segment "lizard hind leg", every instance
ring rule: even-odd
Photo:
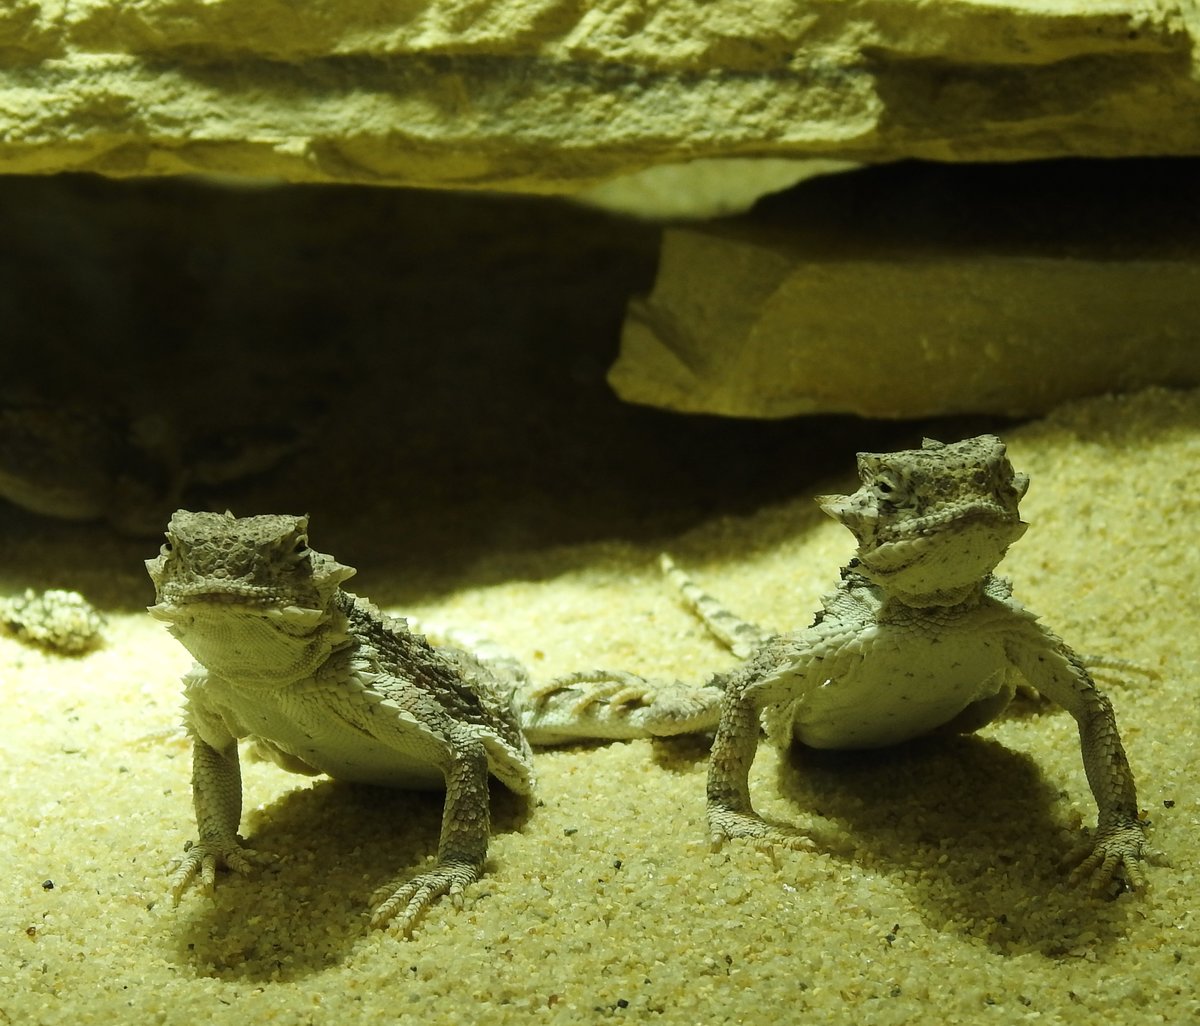
[[[548,745],[581,740],[628,739],[671,736],[715,729],[719,717],[721,696],[720,688],[713,685],[696,686],[676,681],[652,681],[624,671],[594,670],[567,674],[522,694],[520,714],[522,727],[532,744]]]

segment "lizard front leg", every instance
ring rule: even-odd
[[[1145,827],[1139,818],[1134,780],[1119,735],[1111,704],[1105,695],[1094,690],[1095,704],[1078,722],[1085,772],[1099,809],[1097,834],[1094,844],[1076,868],[1072,876],[1077,880],[1091,876],[1098,887],[1106,885],[1120,869],[1131,888],[1142,889],[1147,883],[1143,862],[1145,854]]]
[[[1110,701],[1095,687],[1081,659],[1056,635],[1036,624],[1028,624],[1018,641],[1009,645],[1009,655],[1028,681],[1043,695],[1068,710],[1077,722],[1085,773],[1098,808],[1098,826],[1093,845],[1072,874],[1076,880],[1091,876],[1097,889],[1105,886],[1122,870],[1127,883],[1135,889],[1146,885],[1144,868],[1145,828],[1138,815],[1136,789]]]
[[[712,845],[717,849],[727,838],[746,837],[796,848],[812,848],[812,842],[801,834],[766,822],[754,812],[750,801],[748,775],[757,751],[760,730],[761,704],[765,684],[744,673],[737,673],[726,683],[720,711],[720,718],[711,752],[707,784],[707,815]]]
[[[253,852],[242,847],[236,835],[241,814],[242,798],[240,767],[236,740],[231,740],[224,750],[219,751],[196,736],[193,740],[193,798],[199,838],[179,856],[179,866],[171,877],[170,886],[173,901],[177,904],[184,891],[198,875],[204,889],[211,894],[214,888],[217,867],[223,867],[242,873],[250,871]]]
[[[446,794],[437,861],[433,869],[415,876],[396,889],[374,909],[371,926],[383,926],[393,921],[396,929],[407,937],[421,913],[447,892],[455,905],[461,907],[464,888],[479,878],[486,858],[489,835],[488,761],[482,742],[467,729],[455,729],[451,735],[451,757],[445,772]]]

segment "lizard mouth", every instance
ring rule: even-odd
[[[168,623],[176,623],[191,619],[207,607],[236,607],[244,615],[260,616],[266,620],[284,621],[294,626],[316,626],[326,615],[325,609],[291,603],[284,605],[268,589],[234,585],[228,588],[214,589],[210,586],[204,588],[170,587],[164,590],[156,604],[147,607],[147,611],[156,619]]]
[[[1011,543],[1024,534],[1027,524],[998,516],[983,506],[968,515],[942,519],[942,530],[929,526],[921,534],[889,541],[859,554],[859,562],[865,572],[879,583],[915,594],[937,594],[955,592],[981,580],[995,569]]]
[[[158,602],[181,606],[194,603],[205,603],[252,606],[282,605],[279,589],[235,581],[225,581],[214,583],[211,579],[200,583],[182,583],[177,581],[164,584],[159,590]]]
[[[880,525],[871,557],[883,553],[886,561],[891,553],[923,548],[923,544],[950,527],[968,529],[974,528],[984,523],[998,526],[1008,518],[1004,510],[992,503],[978,503],[965,508],[946,509],[894,525]],[[904,557],[900,554],[897,559],[903,561]],[[917,558],[917,553],[909,559]]]

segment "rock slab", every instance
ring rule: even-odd
[[[1200,153],[1200,8],[1194,0],[802,0],[794,4],[739,0],[588,4],[553,0],[430,0],[399,5],[373,0],[11,0],[0,6],[0,173],[91,171],[113,176],[215,173],[288,180],[572,193],[619,175],[704,158],[1009,160],[1061,155],[1179,155]]]
[[[875,417],[916,417],[967,412],[1030,416],[1073,398],[1158,384],[1200,384],[1200,225],[1191,210],[1200,208],[1194,165],[1095,164],[1078,161],[1020,168],[884,168],[807,184],[740,219],[666,230],[657,281],[650,295],[631,304],[610,382],[622,399],[682,411],[765,419],[828,411]]]

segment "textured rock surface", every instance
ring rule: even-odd
[[[94,170],[111,175],[221,172],[302,180],[571,192],[616,175],[699,157],[824,157],[868,161],[914,156],[952,160],[1010,159],[1049,155],[1191,154],[1200,151],[1200,81],[1193,53],[1200,26],[1196,0],[877,0],[788,3],[682,0],[650,5],[621,2],[597,6],[549,0],[391,4],[378,0],[70,0],[11,0],[0,7],[0,173]]]
[[[677,410],[752,417],[778,417],[815,412],[849,412],[876,417],[912,417],[969,411],[1021,415],[1044,411],[1071,397],[1137,388],[1149,383],[1200,383],[1200,216],[1200,192],[1194,163],[1074,162],[972,169],[895,166],[811,182],[790,194],[763,202],[752,216],[707,226],[666,230],[658,280],[648,299],[632,303],[610,382],[624,399]]]

